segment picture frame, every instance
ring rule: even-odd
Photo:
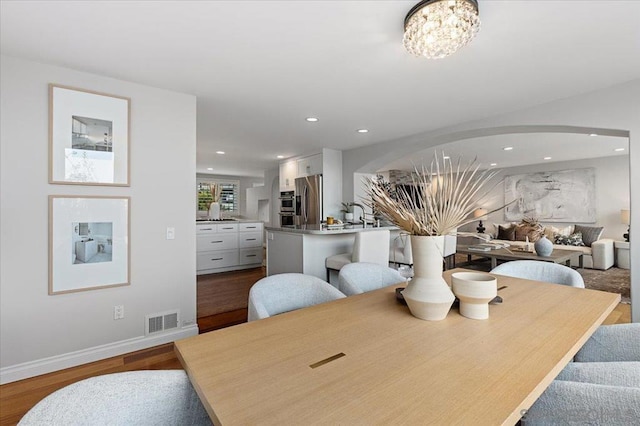
[[[130,126],[130,102],[129,98],[53,84],[49,84],[49,183],[54,184],[129,186]]]
[[[130,197],[49,195],[49,295],[54,295],[74,292],[130,285]]]
[[[545,222],[578,223],[596,223],[596,207],[595,203],[596,177],[595,168],[576,169],[531,173],[506,176],[504,180],[505,190],[505,221],[518,221],[529,216]]]

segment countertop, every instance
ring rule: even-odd
[[[299,226],[283,227],[268,227],[264,228],[268,231],[298,234],[328,235],[345,234],[381,230],[398,230],[399,228],[395,226],[386,226],[376,227],[368,226],[364,229],[362,225],[346,225],[343,227],[337,227],[332,229],[328,229],[323,225],[297,225]]]
[[[244,223],[263,223],[263,222],[259,220],[239,219],[235,219],[233,220],[196,220],[196,225],[200,225],[204,224],[208,225],[213,224],[223,224]]]

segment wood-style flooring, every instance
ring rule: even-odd
[[[182,368],[174,352],[173,344],[167,344],[87,364],[0,386],[0,425],[15,425],[26,412],[39,401],[54,391],[77,381],[97,375],[136,370],[159,369],[178,369]],[[197,312],[199,329],[204,332],[240,323],[246,321],[248,291],[253,284],[265,275],[263,267],[250,270],[199,276],[197,288]],[[605,319],[605,324],[626,323],[630,322],[630,305],[621,304]]]
[[[246,270],[204,275],[199,275],[197,279],[197,322],[201,333],[241,323],[247,321],[247,314],[248,296],[251,286],[266,275],[265,267],[260,267]]]

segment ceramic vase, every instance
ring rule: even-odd
[[[442,276],[443,262],[444,236],[411,236],[411,242],[413,258],[414,276],[402,293],[412,315],[421,319],[435,321],[445,319],[455,299],[453,292]]]
[[[209,219],[214,220],[219,220],[220,218],[220,204],[217,202],[213,202],[210,204],[209,213]]]
[[[350,222],[352,222],[354,218],[354,217],[353,213],[349,212],[348,212],[346,213],[345,214],[345,221]]]
[[[542,236],[539,240],[534,243],[534,248],[537,254],[537,255],[545,257],[550,255],[553,250],[553,243],[544,236]]]
[[[460,299],[459,310],[461,315],[468,318],[481,320],[489,318],[489,302],[497,296],[497,278],[487,273],[465,272],[459,273],[453,273],[451,278],[453,293]]]

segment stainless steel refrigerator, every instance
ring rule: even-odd
[[[295,225],[320,225],[323,218],[322,193],[322,175],[312,175],[307,177],[295,178]]]

